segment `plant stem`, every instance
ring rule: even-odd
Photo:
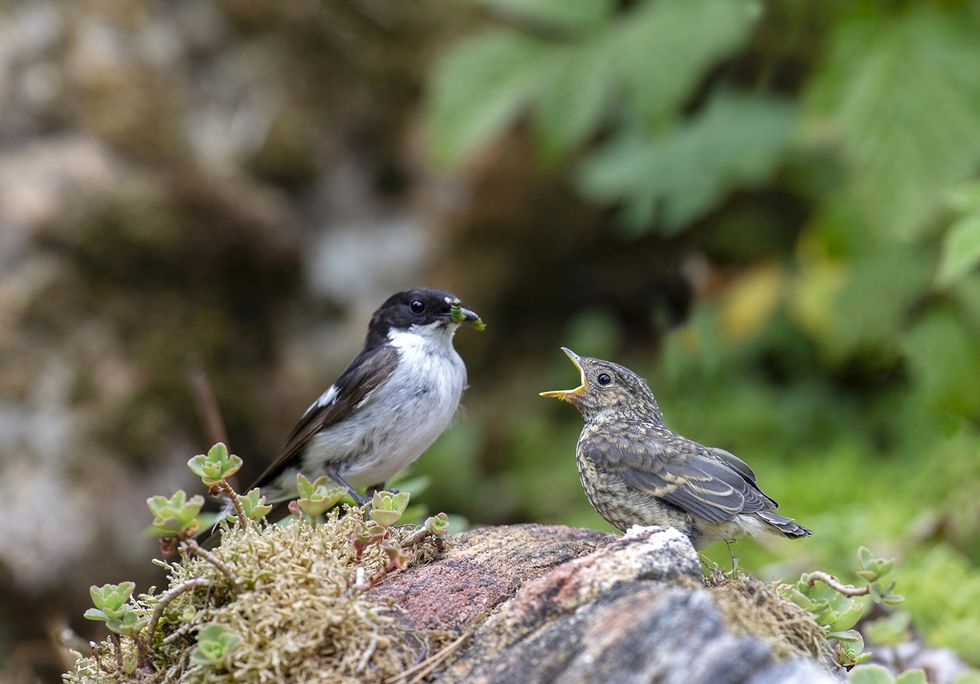
[[[226,480],[222,479],[217,486],[218,490],[226,495],[231,501],[234,507],[239,520],[243,528],[247,528],[251,522],[245,513],[240,501],[239,496]]]
[[[122,656],[120,639],[119,635],[111,631],[109,635],[112,643],[118,672],[123,672],[123,658]]]
[[[91,651],[94,658],[97,664],[99,671],[104,672],[109,672],[102,661],[102,659],[98,643],[94,642],[90,642],[91,646]]]
[[[808,586],[812,586],[818,581],[822,581],[834,590],[843,595],[851,597],[867,595],[871,592],[869,587],[856,587],[849,585],[843,585],[833,576],[821,571],[815,571],[807,574],[807,580]]]
[[[400,673],[385,680],[385,684],[393,684],[398,681],[415,675],[410,684],[414,684],[420,682],[450,655],[461,646],[471,633],[465,633],[447,646],[420,663]]]
[[[219,442],[227,444],[229,442],[224,421],[211,384],[199,360],[195,359],[192,363],[188,374],[188,378],[196,400],[198,411],[204,424],[206,433],[212,444]]]
[[[191,624],[185,624],[167,636],[163,640],[163,644],[168,644],[185,635],[189,632],[192,626]]]
[[[147,650],[152,641],[152,637],[164,610],[177,596],[184,592],[192,590],[199,586],[212,586],[212,581],[202,578],[193,578],[184,581],[163,594],[157,603],[147,628],[145,640],[137,640],[138,648],[138,659],[141,666],[145,665],[147,660]]]
[[[403,548],[410,547],[415,545],[422,541],[425,537],[430,535],[429,531],[424,527],[421,527],[401,541],[399,545]]]
[[[236,588],[240,588],[240,582],[224,562],[217,558],[215,555],[199,546],[195,540],[191,539],[187,539],[182,543],[186,552],[188,550],[204,559],[213,565],[231,581],[232,585]]]

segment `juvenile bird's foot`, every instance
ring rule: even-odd
[[[731,577],[735,577],[737,573],[738,565],[738,559],[734,552],[732,545],[735,540],[733,539],[725,539],[726,546],[729,552],[732,565],[731,573]]]

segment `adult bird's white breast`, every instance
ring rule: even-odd
[[[466,382],[465,365],[451,343],[457,326],[437,323],[426,326],[413,326],[407,330],[393,330],[388,334],[389,344],[397,350],[399,357],[397,367],[388,379],[364,398],[350,418],[325,430],[314,437],[303,457],[311,471],[325,462],[338,462],[340,474],[355,488],[380,484],[417,459],[447,428],[457,410]],[[327,391],[322,399],[333,400]]]

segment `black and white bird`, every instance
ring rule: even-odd
[[[271,503],[296,498],[296,476],[299,472],[311,480],[324,474],[349,491],[359,504],[365,501],[358,488],[380,489],[396,473],[419,458],[450,424],[468,381],[465,364],[453,346],[453,336],[462,322],[482,326],[479,315],[463,307],[458,297],[443,290],[420,288],[398,292],[387,299],[372,315],[363,348],[332,385],[311,404],[290,434],[280,455],[255,482]]]

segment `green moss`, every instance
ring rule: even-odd
[[[714,597],[731,631],[737,635],[749,635],[759,637],[769,645],[775,658],[781,660],[805,654],[832,663],[832,655],[823,630],[810,613],[783,597],[773,585],[761,582],[740,571],[734,577],[714,569],[706,579],[706,584]]]
[[[292,524],[227,529],[214,553],[238,580],[241,589],[233,588],[229,579],[205,559],[194,557],[167,564],[169,590],[192,578],[203,578],[210,583],[180,594],[165,607],[148,649],[149,657],[143,668],[143,682],[305,681],[378,681],[407,669],[417,658],[417,649],[435,635],[413,633],[410,637],[396,622],[390,608],[370,601],[362,590],[386,566],[387,556],[380,543],[368,546],[359,558],[352,540],[362,521],[360,509],[347,508],[342,517],[336,509],[322,525]],[[98,644],[98,656],[80,657],[63,681],[72,684],[131,681],[132,675],[118,669],[111,639]],[[191,655],[197,646],[197,633],[209,625],[220,625],[241,639],[229,657],[226,670],[192,662]],[[153,590],[134,599],[133,607],[141,619],[150,619],[163,594]],[[434,542],[428,537],[410,547],[411,563],[432,559],[436,552]],[[123,670],[135,667],[138,656],[133,639],[122,639]],[[386,543],[398,549],[417,528],[394,528]]]

